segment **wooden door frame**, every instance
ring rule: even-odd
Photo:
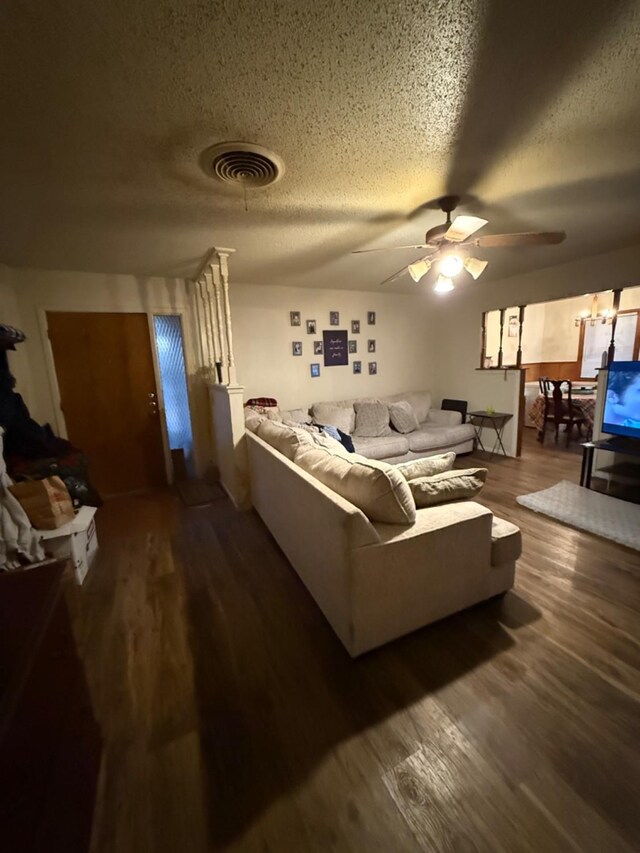
[[[166,415],[153,318],[155,316],[180,316],[185,366],[187,377],[192,369],[189,329],[185,318],[188,314],[188,309],[184,307],[169,308],[165,306],[146,310],[137,310],[130,308],[115,308],[111,306],[53,306],[41,305],[36,308],[40,336],[44,354],[49,390],[53,406],[56,431],[64,438],[68,438],[68,432],[62,407],[53,351],[48,333],[47,313],[88,313],[141,314],[146,315],[154,374],[157,392],[158,408],[161,415],[161,433],[166,477],[169,484],[175,479],[166,422]],[[189,414],[193,431],[192,403],[188,380],[187,391],[189,406]]]

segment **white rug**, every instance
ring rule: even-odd
[[[633,549],[640,550],[640,505],[631,503],[584,488],[568,481],[562,481],[552,487],[541,491],[517,497],[517,502],[524,506],[575,527],[612,540]]]

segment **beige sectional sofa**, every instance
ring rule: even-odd
[[[520,531],[513,524],[494,517],[490,510],[470,499],[417,509],[408,485],[397,467],[372,461],[326,442],[324,447],[317,447],[308,432],[279,424],[264,425],[264,419],[254,415],[246,421],[252,503],[350,654],[355,656],[462,609],[506,591],[513,585],[516,561],[521,551]]]
[[[472,452],[474,448],[474,427],[470,424],[463,424],[460,413],[432,408],[432,394],[428,391],[411,391],[387,397],[374,398],[383,402],[409,401],[416,413],[419,425],[417,430],[404,434],[392,431],[390,435],[378,437],[360,437],[356,434],[352,436],[356,451],[366,457],[393,463],[453,451],[458,455]],[[323,422],[321,415],[333,407],[346,409],[352,413],[352,424],[356,423],[354,404],[369,401],[373,398],[357,398],[343,401],[315,403],[308,409],[296,409],[282,412],[283,420],[300,421],[303,416]]]

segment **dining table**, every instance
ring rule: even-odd
[[[572,393],[572,402],[576,408],[580,408],[584,416],[584,426],[588,437],[592,435],[596,404],[596,395],[593,393]],[[544,429],[545,406],[545,398],[543,394],[539,394],[534,400],[528,413],[529,417],[535,426],[536,430],[540,433]]]

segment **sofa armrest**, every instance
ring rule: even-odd
[[[452,426],[462,424],[462,417],[461,412],[437,409],[430,409],[429,412],[426,423],[441,426]]]
[[[493,514],[490,509],[473,501],[458,501],[417,509],[415,522],[409,526],[379,523],[373,524],[382,545],[422,538],[439,532],[464,539],[466,528],[474,528],[478,524],[486,531],[485,537],[487,552],[490,547]],[[377,544],[369,547],[380,547]]]

